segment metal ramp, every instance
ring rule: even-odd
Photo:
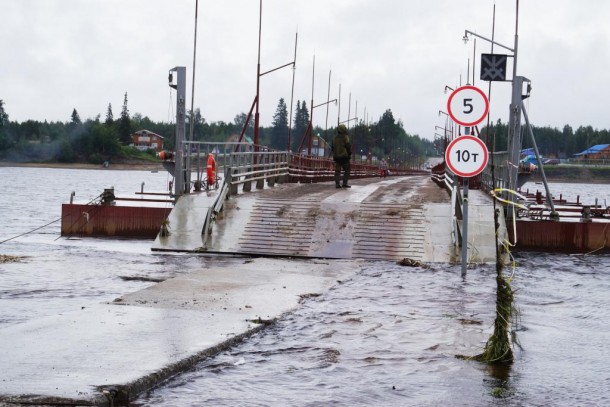
[[[422,205],[369,203],[342,203],[338,205],[332,202],[308,200],[297,201],[284,199],[258,199],[254,205],[250,218],[239,241],[239,251],[243,253],[285,256],[294,256],[336,258],[359,258],[366,259],[399,260],[407,257],[422,261],[425,235],[424,214]]]
[[[364,203],[361,206],[359,220],[354,235],[356,242],[353,252],[354,257],[369,259],[379,259],[398,260],[406,257],[421,261],[423,257],[425,236],[424,215],[423,205]]]
[[[285,200],[258,199],[254,204],[250,219],[239,242],[241,252],[283,256],[308,256],[313,231],[316,223],[314,213],[316,209],[317,203],[313,201],[300,202]]]

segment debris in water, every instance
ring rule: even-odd
[[[121,279],[125,281],[136,281],[149,282],[153,282],[157,283],[165,281],[165,279],[163,278],[158,278],[139,276],[120,276]]]
[[[417,267],[421,267],[427,269],[431,268],[430,267],[430,266],[417,260],[416,260],[409,258],[403,258],[403,259],[397,262],[397,264],[402,266]]]
[[[161,237],[168,237],[170,234],[169,227],[170,223],[169,219],[165,219],[162,223],[161,225],[160,234]]]
[[[0,254],[0,263],[20,262],[21,261],[26,258],[24,256],[4,255]]]
[[[262,325],[270,325],[275,321],[267,319],[262,319],[261,317],[257,317],[259,318],[248,320],[247,321],[249,322]]]

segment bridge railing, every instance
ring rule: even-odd
[[[293,182],[312,183],[334,180],[334,161],[327,157],[319,157],[274,150],[263,146],[256,146],[250,143],[228,142],[214,142],[188,141],[184,143],[188,161],[192,172],[196,174],[195,186],[205,180],[208,156],[212,152],[216,163],[216,171],[218,175],[223,176],[230,187],[229,194],[236,194],[238,186],[242,185],[243,191],[250,191],[253,181],[258,189],[263,188],[265,180],[271,185],[277,182]],[[380,173],[378,165],[351,161],[350,179],[378,177]],[[424,170],[395,167],[390,169],[392,175],[403,175],[426,174]]]
[[[484,190],[489,191],[496,188],[506,188],[508,184],[507,180],[504,178],[507,173],[507,166],[511,164],[508,161],[508,152],[505,151],[492,153],[492,157],[490,157],[489,163],[480,175],[480,184]],[[492,171],[495,171],[495,187],[493,183]]]
[[[244,191],[250,191],[252,186],[252,182],[256,182],[256,189],[263,189],[265,180],[272,186],[277,182],[283,182],[289,175],[289,153],[285,151],[284,152],[272,150],[268,151],[234,152],[230,154],[230,159],[225,168],[226,181],[230,187],[230,194],[237,194],[238,186],[241,185]]]

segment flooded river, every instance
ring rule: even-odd
[[[495,305],[495,268],[491,265],[471,267],[463,279],[459,266],[436,265],[429,269],[402,267],[390,262],[353,262],[357,273],[351,280],[340,282],[324,296],[308,298],[300,308],[237,346],[203,362],[133,401],[133,406],[317,406],[321,405],[402,406],[610,406],[610,357],[607,352],[608,322],[610,318],[610,256],[517,253],[512,285],[518,312],[513,322],[515,362],[505,370],[454,357],[480,353],[493,328]],[[4,227],[0,229],[0,255],[28,256],[21,261],[0,264],[0,328],[48,315],[54,315],[108,300],[149,286],[158,281],[220,263],[240,263],[244,259],[151,253],[151,241],[135,240],[59,238],[59,222],[52,222],[61,216],[61,202],[68,202],[71,190],[76,192],[76,200],[89,201],[112,185],[120,197],[139,191],[143,181],[147,190],[163,191],[167,186],[167,174],[139,171],[75,170],[25,168],[0,168],[5,194],[0,212]],[[570,192],[582,188],[581,200],[610,197],[610,185],[594,185],[596,196],[585,196],[592,188],[565,184]],[[27,233],[48,223],[47,227]]]

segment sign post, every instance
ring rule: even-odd
[[[470,135],[470,127],[480,123],[487,115],[489,108],[489,103],[485,94],[479,89],[473,86],[468,85],[456,89],[450,96],[447,103],[447,108],[450,116],[456,123],[465,126],[465,135],[452,140],[445,152],[445,160],[449,168],[455,175],[465,178],[463,188],[463,200],[462,213],[463,217],[462,232],[462,276],[465,277],[468,260],[468,196],[469,178],[478,175],[486,167],[488,160],[488,153],[486,145],[478,138]]]

